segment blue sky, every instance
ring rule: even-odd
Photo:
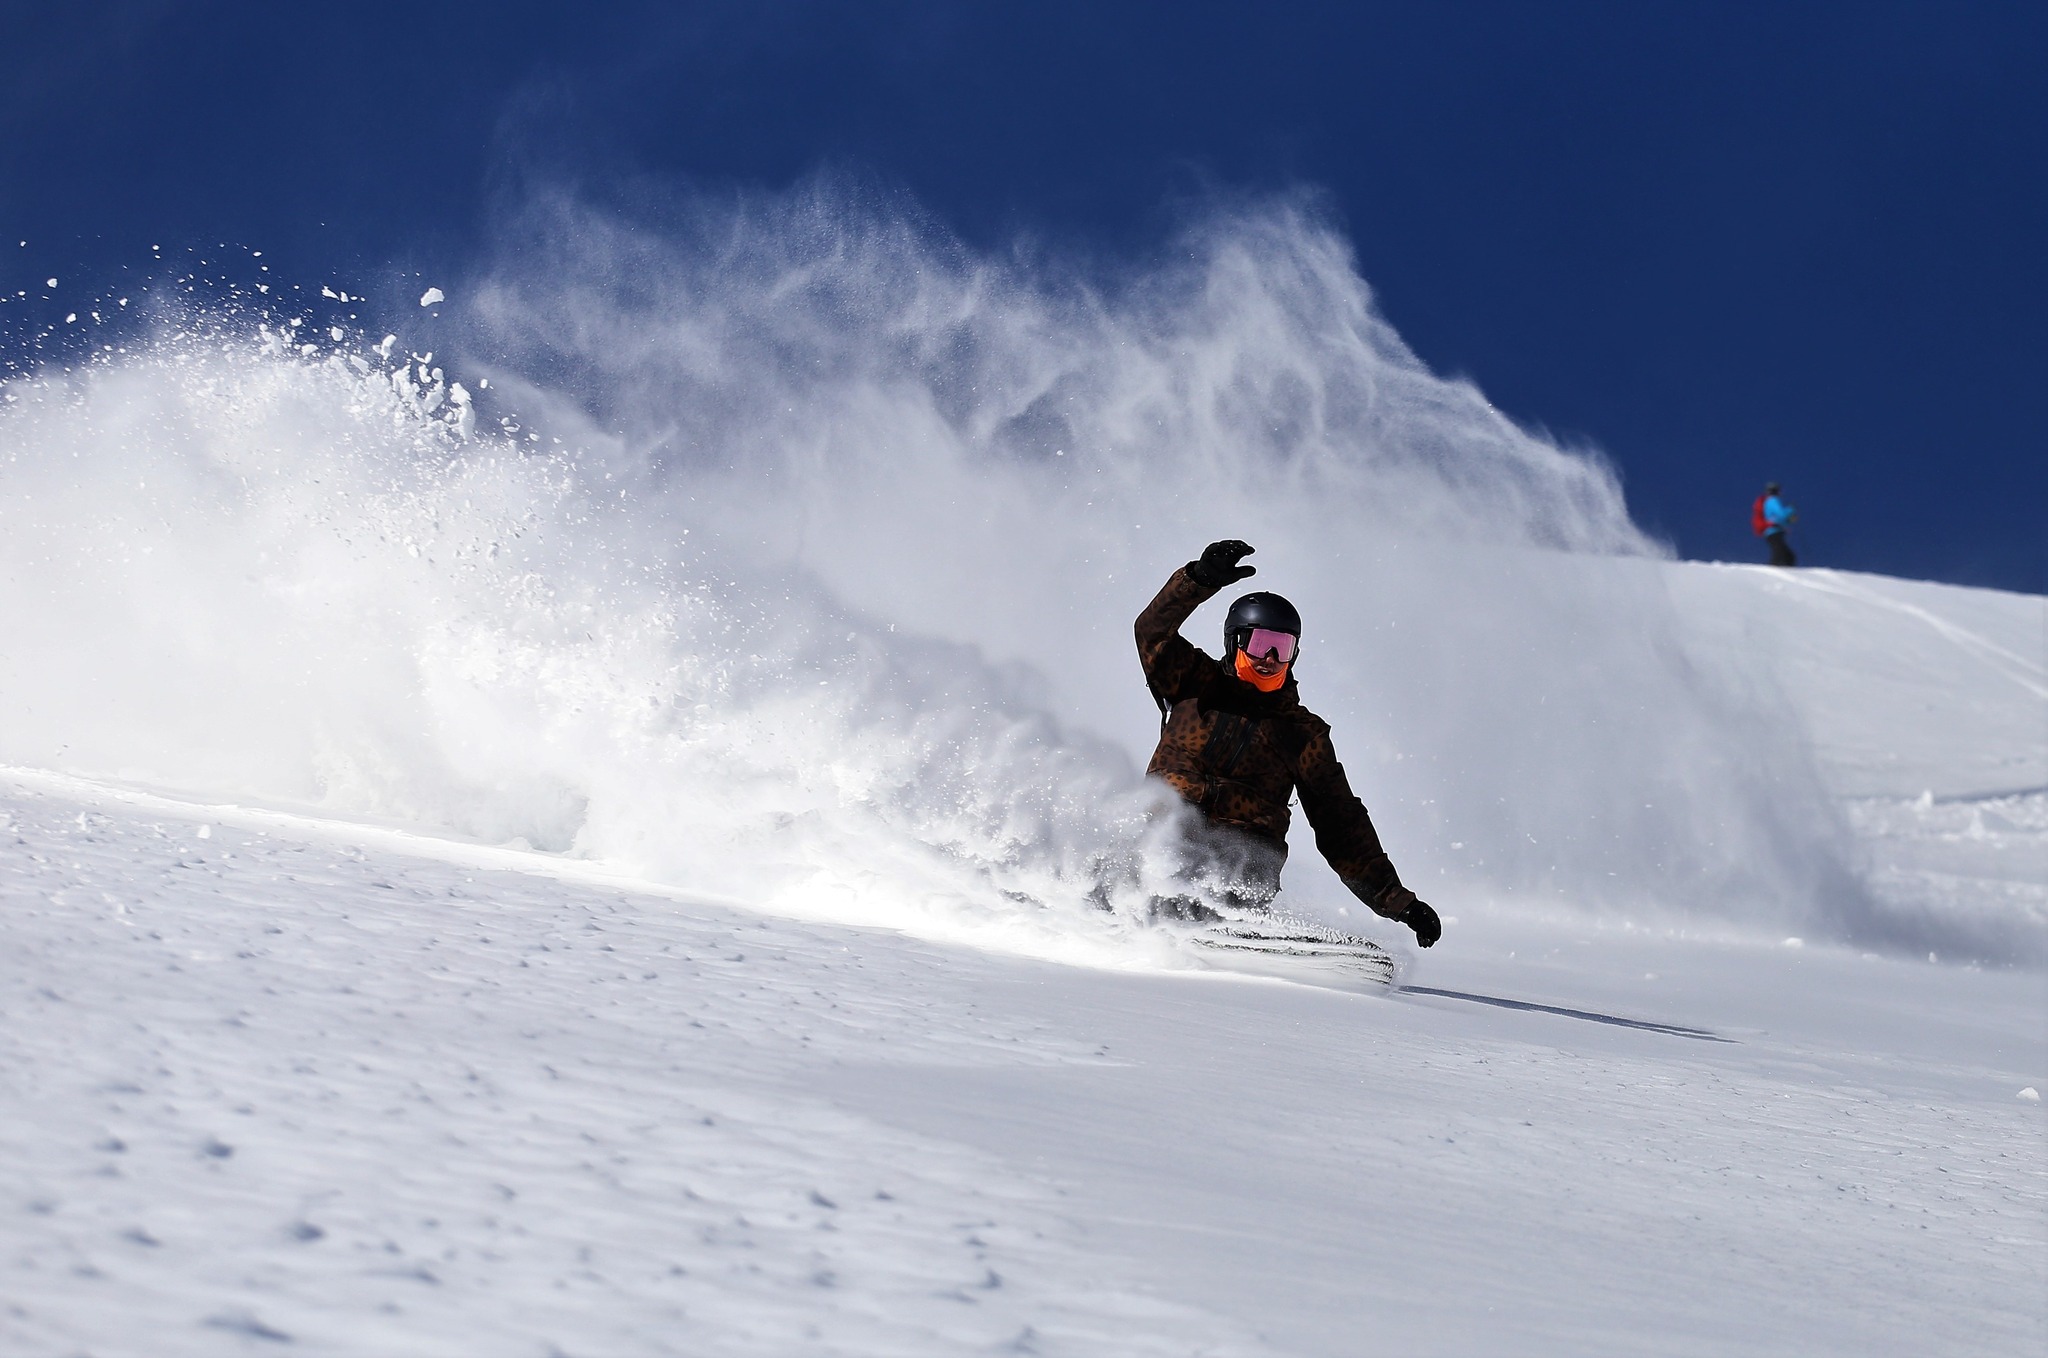
[[[1207,195],[1313,190],[1349,236],[1388,317],[1431,366],[1475,378],[1504,411],[1615,462],[1638,520],[1689,556],[1754,560],[1747,504],[1765,477],[1781,479],[1805,516],[1797,541],[1809,562],[2040,591],[2048,582],[2048,6],[2035,4],[1247,3],[453,3],[404,9],[156,0],[62,6],[2,0],[10,42],[0,100],[0,223],[17,246],[2,280],[9,295],[57,272],[89,280],[148,260],[150,246],[250,245],[293,277],[475,268],[503,199],[533,167],[576,177],[600,196],[628,183],[783,186],[826,166],[900,187],[971,244],[996,246],[1027,232],[1052,249],[1142,264],[1169,239],[1174,216]]]

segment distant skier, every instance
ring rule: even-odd
[[[1796,509],[1782,498],[1780,483],[1770,481],[1752,506],[1752,525],[1754,533],[1764,538],[1769,550],[1769,565],[1794,568],[1798,562],[1787,538],[1786,528],[1797,519]]]
[[[1256,573],[1238,562],[1255,549],[1238,540],[1210,543],[1198,559],[1177,570],[1135,622],[1136,641],[1147,682],[1164,714],[1162,733],[1147,772],[1171,784],[1207,821],[1203,847],[1208,860],[1196,872],[1216,882],[1226,902],[1247,910],[1263,910],[1275,897],[1287,851],[1290,800],[1297,791],[1320,851],[1349,889],[1376,913],[1409,926],[1424,949],[1438,941],[1442,928],[1436,912],[1400,882],[1360,799],[1354,794],[1333,751],[1328,724],[1300,704],[1293,672],[1302,628],[1295,607],[1276,594],[1252,593],[1233,602],[1224,623],[1224,660],[1210,658],[1179,635],[1180,626],[1223,587]],[[1211,920],[1217,913],[1187,897],[1158,903],[1166,913]]]

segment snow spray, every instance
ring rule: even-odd
[[[1172,570],[1218,536],[1253,542],[1258,585],[1292,597],[1307,619],[1299,675],[1407,882],[1450,912],[1554,906],[1639,921],[1865,934],[1871,907],[1849,864],[1848,839],[1790,721],[1757,701],[1743,674],[1688,651],[1654,543],[1631,523],[1611,469],[1514,424],[1469,383],[1431,374],[1379,315],[1343,238],[1295,200],[1217,211],[1188,226],[1151,267],[1085,266],[1030,252],[978,253],[915,218],[819,183],[785,194],[695,200],[644,221],[543,193],[503,226],[496,257],[381,339],[322,302],[166,309],[122,350],[22,370],[0,407],[5,726],[0,759],[386,819],[611,861],[656,878],[842,919],[1036,943],[1127,916],[1172,872],[1173,798],[1141,775],[1156,723],[1131,644],[1130,621]],[[1311,914],[1348,901],[1298,823],[1287,893]],[[1188,635],[1211,651],[1223,601],[1196,616]]]

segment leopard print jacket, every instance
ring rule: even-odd
[[[1292,796],[1297,792],[1320,852],[1359,899],[1373,906],[1399,881],[1363,804],[1352,790],[1333,749],[1328,724],[1301,705],[1292,673],[1278,692],[1263,694],[1179,635],[1179,627],[1218,590],[1199,584],[1187,566],[1177,570],[1137,619],[1134,635],[1148,685],[1165,710],[1167,718],[1147,772],[1168,782],[1212,823],[1228,826],[1275,846],[1284,856]]]

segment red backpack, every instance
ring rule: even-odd
[[[1771,526],[1766,516],[1765,505],[1768,495],[1759,495],[1753,504],[1752,513],[1752,523],[1753,533],[1757,536],[1764,536]]]

